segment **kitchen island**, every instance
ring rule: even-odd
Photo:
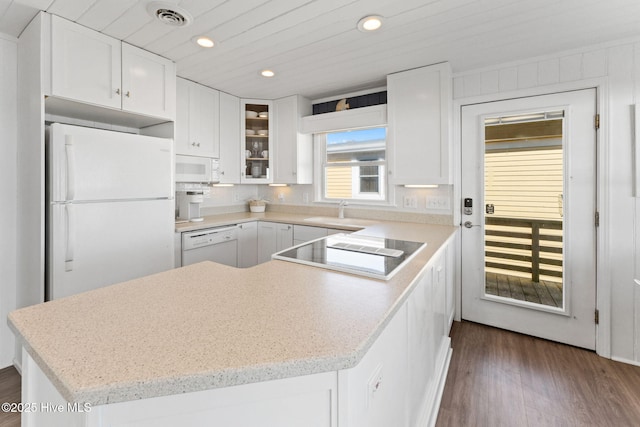
[[[23,345],[23,402],[40,410],[22,413],[29,425],[201,425],[356,426],[417,425],[434,421],[450,355],[448,333],[453,304],[445,286],[453,280],[447,272],[456,227],[408,223],[376,222],[358,233],[369,235],[427,242],[426,246],[388,282],[276,260],[246,269],[205,262],[15,311],[8,321]],[[301,218],[263,214],[256,217],[291,222]],[[233,220],[232,215],[212,220],[217,223]]]

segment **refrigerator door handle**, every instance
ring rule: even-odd
[[[73,200],[75,195],[75,150],[73,144],[73,139],[72,135],[65,135],[65,149],[67,170],[66,183],[66,200]]]
[[[73,205],[65,205],[66,219],[66,239],[65,262],[65,271],[73,271],[73,266],[75,247],[75,216],[74,209],[75,209]]]

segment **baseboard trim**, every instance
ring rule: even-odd
[[[640,361],[637,361],[624,358],[616,357],[610,357],[612,358],[610,359],[615,361],[640,367]]]
[[[438,365],[436,370],[437,380],[428,390],[424,398],[424,402],[418,418],[414,427],[434,427],[436,423],[443,394],[452,354],[452,349],[450,343],[450,338],[446,337],[446,347],[439,352]]]
[[[430,427],[435,427],[437,420],[440,406],[443,395],[452,355],[452,349],[453,348],[449,347],[445,358],[445,362],[442,371],[441,371],[436,393],[431,413],[431,416],[428,425]]]
[[[14,358],[13,361],[13,365],[20,375],[22,376],[22,366],[19,359],[18,358]]]

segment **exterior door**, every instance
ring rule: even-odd
[[[595,349],[596,264],[596,136],[594,122],[596,111],[596,89],[582,90],[472,105],[462,107],[462,318],[468,320],[589,349]]]

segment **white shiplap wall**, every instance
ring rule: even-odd
[[[640,43],[637,39],[588,48],[516,63],[512,63],[454,75],[454,97],[456,106],[480,102],[590,87],[599,87],[598,103],[602,121],[602,127],[599,134],[599,144],[606,144],[599,151],[599,206],[601,213],[599,260],[599,282],[598,305],[601,316],[601,327],[598,332],[599,352],[603,355],[634,363],[640,362],[640,289],[634,285],[634,229],[640,226],[640,218],[636,219],[632,180],[632,105],[640,100]],[[456,114],[455,128],[459,128],[459,114]],[[606,340],[610,330],[610,349]]]
[[[0,244],[0,369],[9,366],[13,363],[14,349],[14,337],[7,325],[6,317],[8,313],[16,308],[16,220],[17,186],[16,182],[17,142],[17,95],[16,91],[17,71],[17,44],[15,40],[0,34],[0,97],[0,226],[1,233]]]

